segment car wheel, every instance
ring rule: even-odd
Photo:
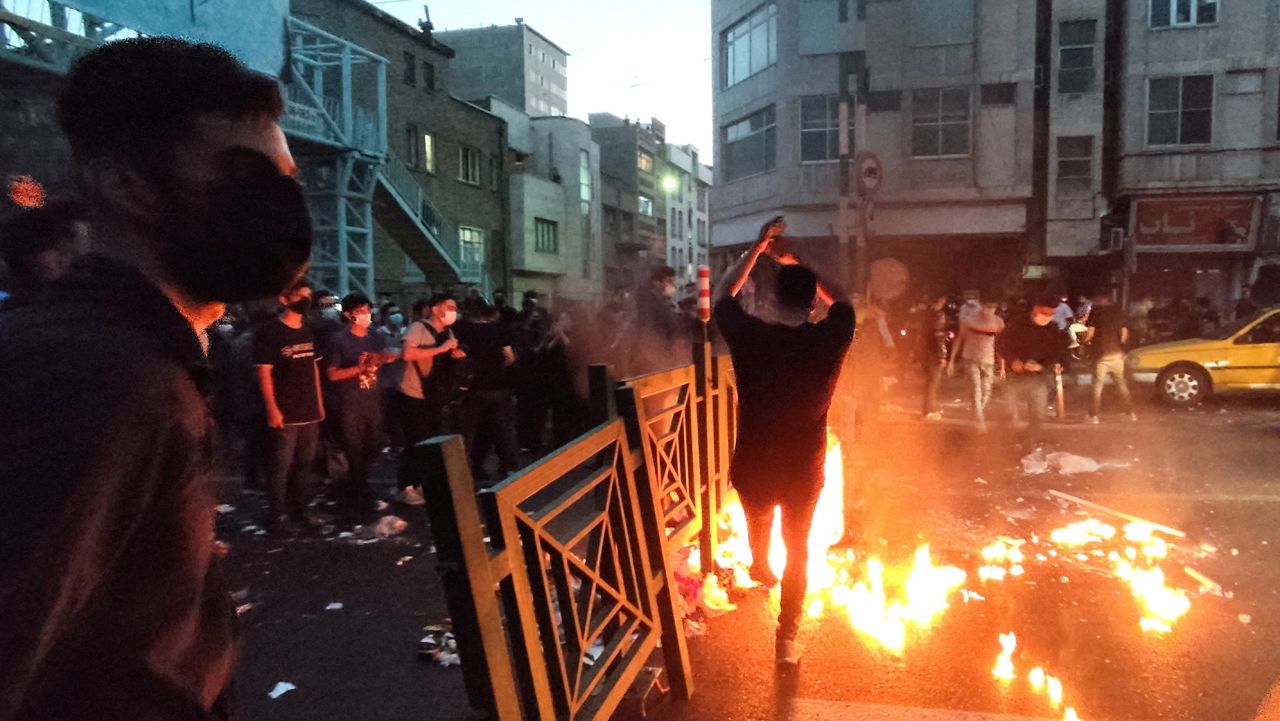
[[[1160,398],[1167,403],[1177,406],[1190,406],[1202,401],[1211,394],[1211,382],[1207,374],[1196,366],[1180,365],[1164,369],[1158,376],[1156,386]]]

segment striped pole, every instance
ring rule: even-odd
[[[698,266],[697,275],[697,282],[698,292],[697,305],[700,322],[706,323],[710,321],[711,315],[711,302],[710,271],[709,266]]]

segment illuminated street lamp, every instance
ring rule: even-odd
[[[668,193],[674,193],[679,187],[679,180],[675,177],[671,175],[667,175],[662,178],[661,187]]]

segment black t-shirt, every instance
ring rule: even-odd
[[[324,418],[317,390],[317,362],[321,359],[316,351],[313,332],[304,326],[295,330],[277,319],[264,324],[255,334],[254,365],[271,367],[275,398],[287,424],[300,424],[320,421]]]
[[[359,366],[361,354],[378,355],[385,351],[383,339],[377,332],[368,332],[362,336],[357,336],[347,327],[333,334],[327,346],[330,353],[329,362],[336,371]],[[380,396],[376,371],[367,375],[360,375],[344,380],[330,382],[342,413],[377,412],[380,408]]]
[[[716,305],[714,318],[731,351],[739,395],[739,430],[731,467],[731,480],[741,493],[771,493],[775,497],[814,497],[821,488],[823,462],[825,455],[827,414],[844,355],[854,335],[855,317],[852,307],[843,301],[833,305],[823,321],[794,327],[768,323],[745,312],[736,298],[725,298]]]
[[[469,389],[474,390],[499,390],[508,387],[507,369],[502,349],[512,345],[511,333],[507,326],[498,321],[490,323],[467,323],[459,325],[457,331],[459,344],[467,355],[466,363],[470,376]]]
[[[1066,365],[1069,358],[1069,337],[1052,322],[1043,326],[1038,326],[1027,317],[1009,325],[1005,331],[997,336],[996,347],[997,354],[1008,363],[1007,372],[1011,375],[1036,375],[1050,371],[1055,364]],[[1042,366],[1042,370],[1031,373],[1015,371],[1013,367],[1013,361],[1034,361]]]
[[[1088,325],[1096,330],[1090,343],[1093,356],[1100,358],[1124,353],[1122,338],[1122,333],[1125,323],[1118,306],[1095,306],[1090,315]]]

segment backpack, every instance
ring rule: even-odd
[[[464,364],[449,354],[441,354],[434,358],[430,372],[425,375],[421,374],[418,363],[413,364],[415,371],[419,372],[424,399],[432,404],[447,405],[458,401],[468,386]],[[449,329],[439,333],[428,322],[423,324],[433,338],[434,345],[438,346],[454,336]]]

